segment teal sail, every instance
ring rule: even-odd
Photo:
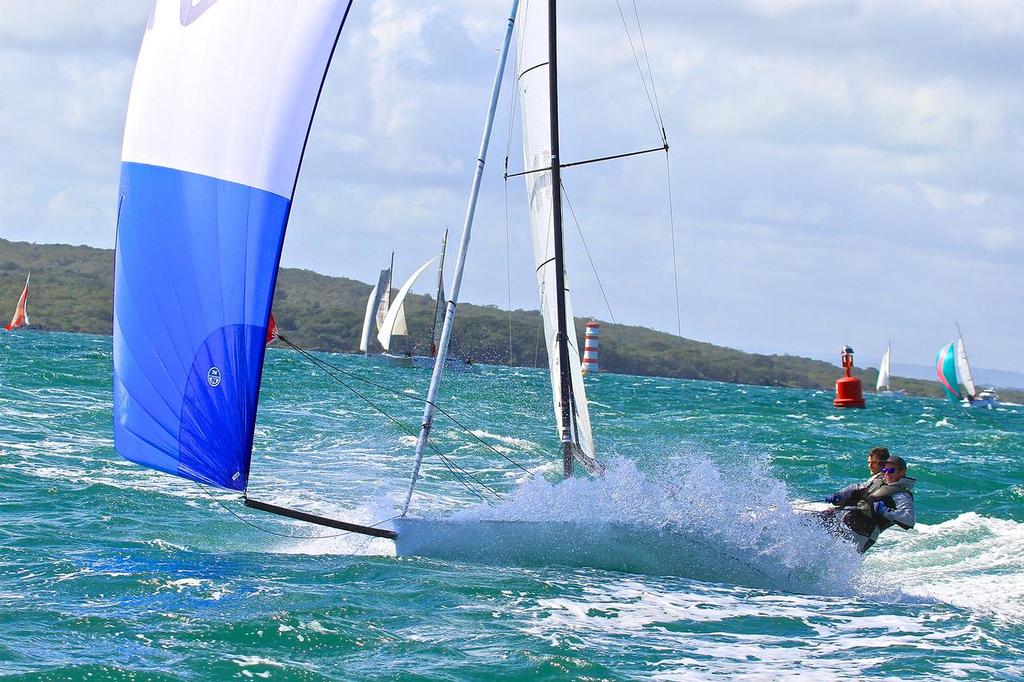
[[[960,389],[956,371],[956,342],[951,342],[945,346],[938,352],[936,360],[936,369],[939,382],[942,384],[948,398],[954,402],[958,402],[964,399]]]

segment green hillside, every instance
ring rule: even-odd
[[[644,328],[602,322],[601,367],[610,372],[778,386],[831,389],[841,370],[834,364],[795,356],[751,354]],[[29,267],[32,272],[30,316],[36,328],[104,334],[111,334],[113,251],[80,246],[41,245],[0,240],[0,313],[7,315],[17,299]],[[273,310],[282,333],[302,348],[340,352],[356,351],[370,285],[350,279],[324,276],[310,271],[284,268],[280,271]],[[493,306],[480,306],[463,303],[460,307],[453,342],[453,354],[478,362],[535,366],[547,364],[538,311],[516,310],[510,313]],[[409,337],[398,342],[397,352],[427,353],[435,301],[427,295],[409,295],[406,306]],[[941,396],[938,383],[898,378],[897,385],[916,395]],[[878,375],[875,369],[856,370],[867,386],[873,386]],[[1001,391],[1008,400],[1022,401],[1024,392]],[[576,319],[577,336],[582,339],[585,319]]]

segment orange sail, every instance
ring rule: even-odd
[[[4,327],[8,331],[22,327],[29,324],[29,319],[27,311],[29,288],[30,273],[27,279],[23,291],[18,301],[16,309],[10,323]]]

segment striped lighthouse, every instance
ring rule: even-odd
[[[598,322],[590,320],[586,325],[584,350],[582,364],[582,373],[585,375],[592,372],[596,374],[599,370],[598,357],[600,326]]]

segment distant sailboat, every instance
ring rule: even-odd
[[[876,393],[880,395],[906,395],[905,389],[891,390],[891,342],[889,342],[881,360],[879,368],[879,373],[876,385]]]
[[[445,307],[445,298],[443,281],[444,265],[448,234],[446,230],[442,239],[441,249],[439,257],[428,261],[409,277],[399,290],[392,305],[392,310],[404,310],[404,301],[413,285],[435,260],[438,260],[437,283],[434,312],[430,336],[429,355],[395,354],[391,352],[391,338],[395,334],[389,331],[392,323],[389,314],[382,323],[377,337],[379,342],[385,351],[385,356],[394,363],[411,366],[433,367],[443,327]],[[472,362],[447,355],[445,361],[447,369],[467,370],[473,367]]]
[[[383,347],[386,353],[390,344],[390,337],[407,335],[407,325],[403,307],[399,301],[393,307],[391,296],[393,281],[394,254],[392,253],[390,266],[380,272],[378,282],[371,291],[367,301],[359,348],[366,356],[370,355],[371,342],[375,332],[379,334],[393,308],[394,309],[387,338],[389,343]]]
[[[29,325],[28,308],[30,273],[27,277],[23,290],[18,300],[14,314],[9,324],[5,325],[5,330],[10,331]]]
[[[982,407],[993,407],[998,405],[998,396],[993,389],[977,389],[973,377],[967,356],[966,347],[958,324],[957,326],[958,338],[941,348],[937,356],[936,365],[937,376],[949,399],[954,402],[962,402],[965,406]]]
[[[879,368],[879,372],[876,387],[877,392],[890,391],[890,358],[891,342],[887,347],[884,353]]]
[[[441,245],[440,256],[429,260],[418,268],[402,285],[395,296],[391,297],[393,261],[391,268],[382,271],[378,282],[368,298],[364,319],[360,348],[366,355],[370,355],[371,341],[374,337],[383,351],[381,356],[396,364],[426,366],[432,367],[444,319],[444,287],[443,283],[444,263],[448,234],[445,230]],[[435,303],[432,329],[430,335],[430,356],[418,356],[411,353],[399,354],[392,351],[394,337],[408,336],[408,325],[406,319],[404,304],[410,290],[435,260],[439,260]],[[448,367],[457,369],[471,367],[470,363],[457,358],[447,358]],[[377,333],[373,338],[374,323]]]

